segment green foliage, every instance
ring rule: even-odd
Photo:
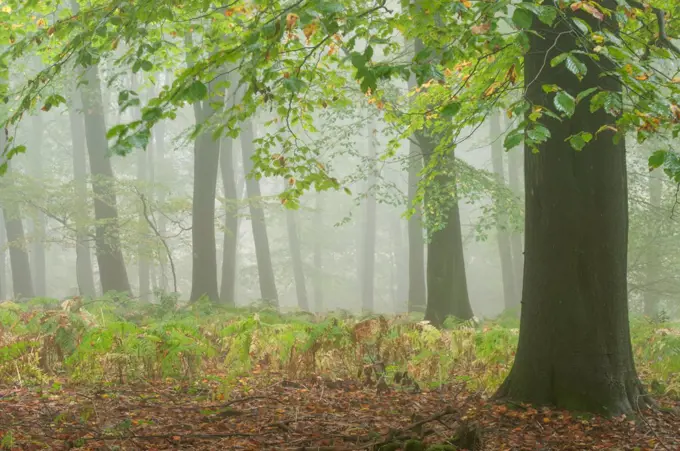
[[[441,330],[407,316],[352,318],[337,312],[324,317],[297,313],[281,314],[269,309],[224,309],[193,304],[169,308],[160,304],[140,304],[127,298],[117,297],[76,303],[65,302],[60,309],[43,309],[5,302],[0,305],[0,380],[28,383],[43,383],[56,373],[82,383],[153,381],[167,378],[192,381],[207,377],[220,377],[226,384],[246,374],[277,373],[294,380],[312,375],[328,378],[352,379],[367,367],[383,366],[388,380],[404,370],[418,382],[434,387],[454,381],[464,381],[472,388],[491,393],[501,382],[509,370],[517,343],[518,329],[501,325],[510,324],[509,318],[483,323],[447,321],[448,328]],[[668,393],[678,396],[680,339],[680,325],[636,321],[632,322],[634,347],[642,375]]]

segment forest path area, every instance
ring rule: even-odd
[[[255,375],[238,381],[226,398],[224,386],[219,382],[205,380],[198,384],[122,385],[87,389],[82,386],[54,386],[50,389],[0,387],[0,444],[10,450],[69,449],[98,450],[155,450],[176,449],[199,450],[318,450],[329,451],[352,450],[403,449],[383,446],[398,439],[403,446],[409,439],[423,439],[423,444],[444,443],[456,436],[460,446],[484,450],[680,450],[680,416],[669,409],[642,412],[636,421],[620,418],[581,417],[561,411],[495,404],[460,386],[447,386],[431,391],[396,386],[379,388],[346,381],[327,382],[319,378],[301,382],[274,381]],[[412,441],[413,449],[428,449]],[[664,404],[671,408],[673,401]]]

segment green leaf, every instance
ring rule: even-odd
[[[283,84],[286,89],[292,93],[296,93],[302,90],[305,86],[305,82],[297,77],[291,77],[287,78],[284,78]]]
[[[206,98],[208,93],[208,90],[205,84],[198,80],[194,80],[189,87],[185,90],[186,94],[192,102],[198,101],[202,100]]]
[[[451,102],[442,108],[441,113],[442,117],[450,118],[456,115],[460,109],[462,105],[458,102]]]
[[[577,96],[576,99],[576,103],[578,103],[591,94],[599,89],[600,88],[594,87],[593,87],[580,92]]]
[[[564,91],[560,91],[555,95],[554,102],[555,107],[560,111],[570,117],[574,114],[576,105],[575,99],[569,94]]]
[[[554,67],[560,64],[565,61],[570,54],[567,52],[560,54],[552,59],[550,63],[551,67]]]
[[[567,140],[570,144],[576,151],[580,151],[584,148],[586,144],[592,140],[593,134],[586,132],[581,132],[577,134],[570,136]]]
[[[147,108],[143,110],[142,116],[142,120],[148,122],[156,122],[162,118],[163,110],[157,106],[152,108]]]
[[[540,21],[548,25],[552,25],[557,16],[557,9],[552,6],[543,6],[525,2],[526,3],[521,3],[516,7],[525,9],[532,12],[538,17]]]
[[[527,133],[528,137],[533,141],[539,143],[546,141],[552,136],[548,128],[538,123],[535,128],[528,130]]]
[[[656,168],[663,166],[668,152],[663,150],[656,151],[649,157],[648,162],[649,169],[650,171]]]
[[[531,13],[524,9],[516,8],[513,14],[512,19],[513,23],[520,29],[527,29],[531,27],[533,21],[533,17]]]
[[[565,64],[568,70],[581,79],[586,75],[587,71],[587,66],[574,55],[570,55],[565,59]]]
[[[507,151],[514,148],[521,144],[523,137],[521,132],[517,130],[514,130],[505,137],[504,142],[504,146]]]

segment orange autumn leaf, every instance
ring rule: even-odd
[[[491,28],[491,24],[487,22],[479,25],[475,25],[471,27],[471,33],[475,35],[479,35],[487,33]]]

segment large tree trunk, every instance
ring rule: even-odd
[[[417,192],[420,179],[419,174],[423,167],[423,154],[414,137],[409,142],[408,171],[408,208],[413,208],[414,212],[408,220],[408,280],[409,284],[408,293],[408,312],[425,312],[427,303],[425,265],[425,242],[423,236],[422,204],[413,205]],[[409,89],[413,89],[417,84],[413,75],[409,81]]]
[[[323,271],[322,239],[323,223],[323,211],[322,207],[323,203],[321,192],[317,192],[315,198],[314,227],[313,262],[314,267],[313,276],[313,286],[314,306],[316,312],[322,312],[324,308]]]
[[[246,191],[249,198],[252,230],[255,247],[260,289],[262,299],[278,304],[278,297],[270,252],[264,211],[260,205],[261,197],[259,182],[256,178],[247,177],[255,167],[251,158],[254,154],[254,135],[252,122],[248,120],[241,125],[241,143],[244,172],[246,176]]]
[[[644,315],[648,317],[653,318],[657,316],[660,298],[658,290],[655,286],[655,281],[658,280],[662,268],[661,257],[656,248],[653,246],[642,252],[646,252],[645,258],[646,262],[645,269],[646,288],[644,292]],[[662,191],[662,175],[660,171],[650,172],[648,183],[650,216],[657,214],[661,207]],[[656,237],[650,237],[651,240]]]
[[[514,229],[510,231],[510,240],[514,281],[516,292],[516,299],[521,301],[522,291],[524,260],[522,237],[522,233]],[[513,194],[519,199],[523,199],[523,195],[521,188],[520,176],[522,169],[522,158],[523,148],[520,146],[511,150],[507,153],[508,157],[508,185]]]
[[[526,231],[524,285],[519,342],[514,364],[509,375],[499,390],[498,396],[520,402],[614,415],[633,412],[643,396],[634,365],[629,329],[627,297],[627,188],[625,146],[623,138],[615,145],[610,130],[598,132],[601,127],[613,124],[616,119],[601,109],[591,114],[588,101],[579,103],[573,116],[560,122],[545,115],[542,121],[551,131],[551,137],[539,147],[539,153],[525,152]],[[550,28],[534,18],[532,30],[541,36],[529,33],[530,48],[525,56],[524,76],[527,101],[534,105],[553,109],[553,94],[546,94],[541,86],[556,84],[574,96],[586,89],[598,86],[607,91],[621,93],[622,86],[616,77],[604,77],[604,73],[614,69],[608,59],[602,57],[597,64],[574,53],[587,67],[587,75],[580,81],[562,66],[552,67],[545,63],[561,53],[577,49],[577,36],[569,27],[572,22],[565,20]],[[580,131],[592,133],[594,139],[578,153],[566,141],[569,136]],[[616,8],[615,0],[603,0],[602,5],[607,8]],[[602,27],[601,23],[582,15],[594,27]],[[559,46],[555,46],[553,37],[560,35]]]
[[[124,292],[131,293],[120,241],[115,183],[109,155],[108,142],[106,135],[105,113],[102,104],[102,94],[97,65],[86,69],[85,77],[87,84],[81,88],[82,102],[85,114],[85,133],[88,150],[94,197],[95,218],[97,222],[96,231],[96,253],[99,269],[101,285],[103,293],[110,291]]]
[[[508,231],[507,216],[501,212],[497,216],[497,237],[502,277],[504,304],[506,310],[513,309],[519,305],[519,301],[515,284],[515,277],[512,259],[510,235]],[[492,112],[489,121],[490,126],[491,152],[492,165],[493,171],[496,177],[496,182],[501,186],[505,186],[503,155],[499,112]]]
[[[291,260],[294,276],[298,307],[303,311],[309,311],[309,307],[303,263],[299,236],[298,231],[296,214],[295,210],[287,209],[286,214],[287,231],[291,256]],[[284,180],[284,191],[287,187],[288,182]]]
[[[192,218],[192,287],[190,300],[195,301],[204,295],[214,302],[219,302],[217,274],[217,262],[215,232],[215,206],[216,186],[219,167],[220,141],[212,138],[212,130],[208,127],[196,138],[194,149],[194,172]],[[196,125],[205,123],[215,114],[211,103],[216,101],[215,83],[211,83],[209,100],[195,103],[194,105]]]
[[[376,152],[375,139],[375,121],[369,120],[367,127],[368,162],[369,170],[367,181],[368,194],[366,199],[365,212],[364,227],[361,250],[362,254],[361,261],[361,292],[362,308],[364,312],[374,312],[375,259],[376,237],[377,207],[375,195],[371,192],[375,189],[376,180],[375,167]]]
[[[234,142],[232,138],[226,137],[222,139],[219,161],[223,186],[223,193],[225,200],[225,218],[224,223],[223,248],[220,300],[224,305],[235,306],[236,275],[237,265],[237,251],[238,229],[239,224],[237,212],[238,204],[237,190],[235,180],[234,153],[233,155]]]
[[[45,233],[46,219],[43,211],[37,211],[32,226],[32,250],[31,261],[35,295],[43,297],[47,295],[47,273],[46,266]],[[42,160],[43,133],[44,127],[41,113],[32,117],[33,140],[31,148],[28,153],[29,158],[31,165],[31,175],[38,181],[43,180],[44,174]]]
[[[89,217],[88,195],[86,178],[87,174],[87,155],[85,146],[84,127],[82,112],[82,103],[78,92],[74,91],[72,95],[72,103],[68,108],[73,154],[73,166],[75,193],[77,205],[77,213],[75,217],[76,237],[76,277],[80,295],[93,298],[96,294],[90,247],[90,238],[84,223],[83,218]]]

